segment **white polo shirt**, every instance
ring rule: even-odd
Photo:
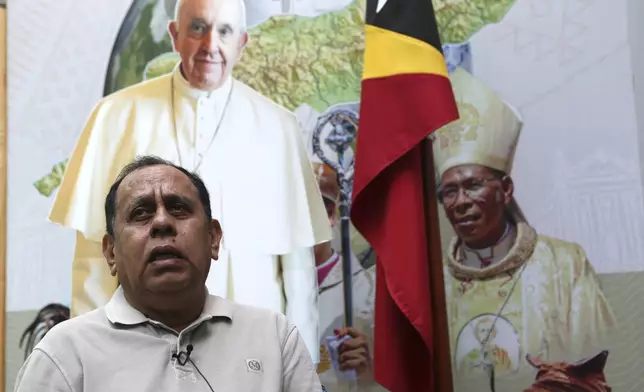
[[[149,319],[128,304],[120,286],[107,305],[93,311],[66,321],[53,328],[36,347],[21,369],[15,385],[15,392],[41,392],[45,391],[68,392],[124,392],[163,391],[173,392],[210,391],[204,376],[216,392],[242,392],[246,391],[277,392],[290,392],[323,391],[306,347],[294,326],[281,314],[258,308],[240,305],[213,295],[208,296],[201,316],[179,335],[159,322]],[[194,347],[190,357],[203,375],[188,361],[183,367],[171,355],[185,350],[190,343]]]

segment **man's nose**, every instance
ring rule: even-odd
[[[151,237],[157,237],[172,236],[176,235],[175,221],[173,216],[167,212],[166,208],[158,208],[151,225]]]
[[[215,29],[211,29],[204,37],[202,41],[202,49],[212,53],[216,52],[219,48],[219,46],[218,37]]]
[[[470,206],[471,202],[471,200],[467,194],[466,193],[465,189],[461,188],[459,188],[457,192],[456,197],[454,201],[453,206],[455,209],[460,210],[466,209]]]

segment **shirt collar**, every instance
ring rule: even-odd
[[[217,103],[224,102],[227,98],[229,91],[232,87],[232,77],[228,76],[226,80],[221,87],[213,91],[206,91],[200,90],[191,86],[182,74],[181,69],[181,61],[174,67],[172,78],[176,90],[179,94],[196,100],[200,99],[204,99],[210,102]]]
[[[142,313],[130,305],[124,294],[121,286],[119,286],[108,303],[105,306],[105,312],[109,321],[114,324],[131,325],[135,325],[153,321],[147,317]],[[232,321],[233,307],[231,302],[216,296],[207,294],[207,296],[201,316],[197,319],[203,321],[218,317],[225,317]]]
[[[502,261],[510,251],[516,242],[516,228],[512,225],[508,224],[503,235],[494,246],[483,249],[472,249],[463,244],[461,245],[461,249],[465,264],[472,267],[482,268],[481,259],[488,259],[491,265],[496,264]]]

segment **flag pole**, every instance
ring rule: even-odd
[[[433,342],[434,346],[433,359],[433,368],[436,392],[453,392],[453,381],[451,365],[452,361],[449,336],[443,268],[443,253],[441,247],[437,194],[437,186],[435,178],[434,159],[431,138],[425,138],[421,143],[421,152],[424,195],[428,261],[429,267],[429,274],[432,321]]]
[[[353,327],[353,295],[352,282],[351,255],[350,222],[350,197],[341,192],[340,202],[341,232],[342,263],[344,312],[344,325],[347,327]],[[341,182],[344,180],[344,174],[338,173],[338,181]]]

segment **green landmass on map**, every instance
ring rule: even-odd
[[[306,103],[321,113],[333,104],[359,100],[364,46],[364,13],[366,0],[356,0],[344,9],[314,17],[290,16],[276,16],[249,30],[250,40],[240,62],[232,72],[235,77],[286,108],[293,110]],[[112,92],[142,81],[144,77],[150,78],[169,73],[180,58],[172,50],[171,42],[167,36],[157,43],[152,38],[150,28],[154,3],[150,3],[142,10],[139,22],[134,27],[123,50],[118,55],[116,73],[108,76],[107,84]],[[433,0],[436,18],[443,43],[460,43],[468,40],[485,25],[500,22],[516,0]],[[50,196],[60,184],[66,163],[66,160],[54,166],[54,170],[33,185],[43,196]]]
[[[114,92],[142,81],[144,72],[150,60],[161,54],[172,51],[172,44],[169,36],[166,34],[161,41],[157,42],[153,39],[150,26],[153,20],[154,2],[153,2],[142,8],[140,17],[127,38],[127,42],[121,51],[117,53],[117,66],[115,67],[116,73],[107,77],[106,84],[108,88],[108,92]]]
[[[499,23],[506,15],[516,0],[432,0],[441,39],[442,43],[461,43],[467,41],[476,33],[484,27],[489,24]]]
[[[48,197],[52,194],[55,189],[59,186],[62,181],[63,176],[69,159],[67,159],[54,165],[50,173],[40,179],[34,183],[34,186],[38,191],[41,195]]]
[[[282,16],[271,18],[251,32],[251,40],[239,64],[235,69],[234,76],[288,109],[293,110],[306,103],[321,113],[333,104],[359,100],[364,46],[363,33],[365,0],[360,0],[353,3],[343,10],[332,12],[313,18],[293,16]]]

